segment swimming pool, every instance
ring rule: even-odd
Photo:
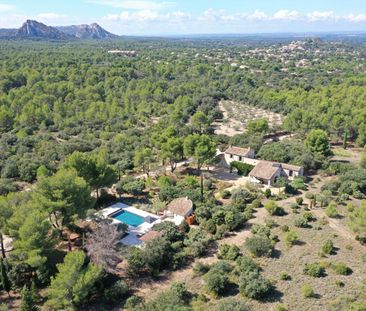
[[[143,223],[145,222],[144,218],[140,216],[130,212],[123,210],[121,211],[120,211],[111,216],[111,217],[124,223],[130,226],[137,227]]]

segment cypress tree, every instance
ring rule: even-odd
[[[10,294],[11,286],[10,281],[8,277],[4,262],[3,258],[0,258],[0,279],[2,286],[2,287],[8,294],[10,298]]]

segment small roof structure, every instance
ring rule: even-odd
[[[185,217],[189,215],[192,212],[193,208],[193,202],[186,197],[184,198],[179,198],[175,199],[169,203],[167,207],[169,212],[173,213],[173,214]]]
[[[289,164],[283,163],[281,163],[282,168],[287,170],[299,172],[303,169],[303,167]]]
[[[147,242],[154,239],[162,236],[163,235],[159,232],[154,230],[151,230],[139,238],[142,241],[146,243]]]
[[[247,156],[250,150],[251,150],[250,146],[249,148],[244,148],[232,146],[230,146],[225,152],[226,154],[230,154],[239,156],[243,156],[243,157]]]
[[[267,161],[260,161],[252,170],[249,174],[249,176],[255,177],[255,178],[263,180],[271,180],[275,175],[281,167],[280,163],[271,162]]]

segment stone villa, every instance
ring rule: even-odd
[[[303,167],[289,164],[285,163],[281,163],[262,160],[255,158],[255,153],[253,149],[249,148],[244,148],[231,146],[224,152],[222,162],[224,166],[229,167],[231,162],[235,161],[253,165],[254,167],[248,176],[252,182],[265,184],[263,185],[270,187],[274,186],[279,177],[283,177],[289,180],[293,180],[296,176],[303,176],[304,172]]]

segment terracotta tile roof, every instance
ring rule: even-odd
[[[224,153],[231,154],[239,156],[243,156],[243,157],[247,156],[249,151],[250,151],[250,147],[248,148],[244,148],[232,146],[230,146]]]
[[[188,215],[192,210],[193,206],[193,202],[187,198],[186,197],[184,198],[179,198],[175,199],[169,203],[167,207],[169,212],[173,213],[174,214],[179,215],[184,217]]]
[[[281,164],[273,162],[265,161],[260,161],[252,170],[249,174],[249,175],[258,179],[270,180],[277,172],[280,168]]]
[[[161,237],[162,235],[161,233],[157,231],[152,230],[148,232],[139,238],[141,241],[146,242],[147,242],[158,237]]]

